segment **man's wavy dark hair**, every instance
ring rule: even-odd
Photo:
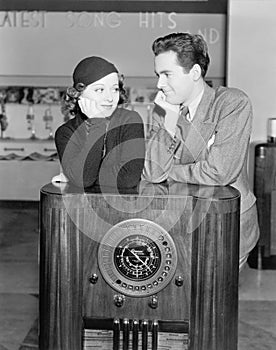
[[[172,51],[176,53],[178,62],[184,69],[187,74],[194,65],[194,64],[198,64],[201,68],[201,74],[203,78],[206,75],[210,61],[207,44],[202,36],[198,34],[193,35],[189,33],[172,33],[162,37],[160,37],[155,40],[152,45],[152,49],[155,56],[165,52]]]

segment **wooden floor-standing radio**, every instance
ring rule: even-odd
[[[167,185],[142,184],[138,194],[101,193],[81,193],[69,186],[61,189],[49,184],[41,189],[40,266],[40,317],[39,350],[74,350],[87,349],[120,350],[135,349],[210,350],[237,350],[238,304],[239,218],[240,204],[238,191],[230,187],[209,187],[179,184]]]

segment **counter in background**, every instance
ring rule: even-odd
[[[60,166],[58,161],[28,161],[9,160],[5,161],[0,161],[0,200],[21,200],[38,201],[40,188],[47,182],[50,182],[53,176],[59,174],[60,170]]]
[[[55,144],[53,140],[11,139],[0,139],[0,155],[2,159],[0,161],[0,200],[23,200],[38,201],[40,188],[47,182],[50,182],[53,176],[59,174],[60,170],[59,160],[57,160]]]
[[[56,152],[56,148],[53,140],[49,139],[33,139],[29,138],[29,139],[21,138],[17,139],[11,138],[0,138],[0,156],[6,156],[11,153],[13,153],[19,156],[25,156],[29,155],[34,152],[38,152],[38,153],[50,155]]]

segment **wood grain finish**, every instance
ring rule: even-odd
[[[239,231],[239,213],[227,213],[214,215],[213,211],[205,215],[201,225],[193,234],[192,255],[192,264],[191,277],[192,281],[191,300],[191,308],[190,345],[192,350],[215,349],[217,350],[222,349],[228,350],[237,349],[237,321],[238,299],[238,259],[237,248],[239,245],[238,235],[234,233]],[[203,214],[199,208],[199,216]]]
[[[186,322],[189,326],[190,350],[237,350],[239,231],[239,192],[230,187],[220,188],[199,187],[190,185],[176,184],[168,187],[160,185],[145,187],[137,194],[117,194],[79,193],[77,189],[69,187],[62,191],[49,184],[43,187],[41,191],[40,281],[40,330],[39,345],[41,350],[78,350],[82,348],[82,324],[84,318],[95,317],[108,319],[119,318],[178,321]],[[150,220],[158,224],[168,231],[175,243],[178,257],[175,275],[167,287],[157,293],[158,305],[156,309],[149,307],[150,297],[137,298],[126,296],[123,307],[114,306],[114,295],[119,294],[109,286],[102,277],[98,266],[97,253],[101,238],[111,227],[120,222],[132,218],[138,218]],[[174,279],[180,275],[184,281],[183,286],[177,286]],[[89,278],[95,273],[98,277],[97,284],[90,283]]]
[[[40,319],[40,328],[39,337],[40,349],[47,349],[51,350],[64,349],[72,350],[81,349],[81,336],[75,336],[82,333],[82,258],[81,254],[82,250],[82,235],[71,222],[65,210],[48,207],[46,202],[42,201],[41,212],[41,233],[40,238],[41,242],[40,257],[40,286],[39,290],[40,300]]]

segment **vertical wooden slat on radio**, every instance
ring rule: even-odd
[[[40,319],[39,346],[40,350],[74,350],[81,349],[82,339],[82,313],[81,309],[82,303],[82,235],[72,222],[70,217],[67,213],[66,209],[59,205],[55,206],[55,198],[49,198],[42,202],[41,211],[40,254]],[[76,216],[80,216],[79,211]]]
[[[226,206],[221,202],[199,202],[195,198],[195,206],[198,205],[195,211],[194,220],[195,230],[193,230],[192,254],[192,266],[191,277],[192,281],[191,292],[191,305],[190,348],[194,350],[230,350],[237,349],[238,311],[238,283],[239,239],[239,207],[236,202],[229,201]]]

